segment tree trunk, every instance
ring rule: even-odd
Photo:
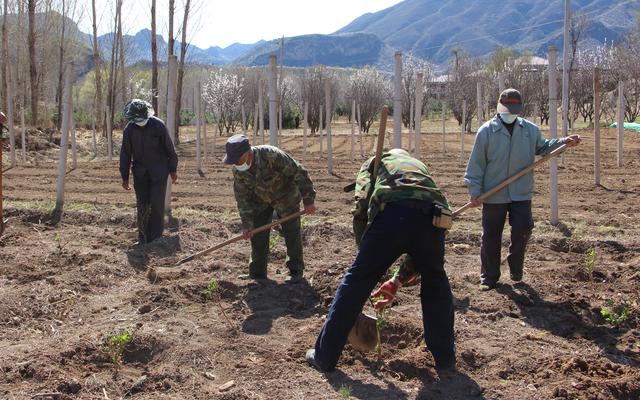
[[[190,6],[191,0],[186,0],[184,11],[184,14],[182,28],[181,44],[180,49],[181,50],[180,59],[178,70],[177,89],[176,95],[175,132],[176,133],[175,140],[176,145],[180,143],[179,129],[180,121],[181,104],[185,62],[186,58],[186,54],[188,46],[187,41],[187,26]]]
[[[59,49],[59,59],[58,68],[59,66],[58,81],[56,95],[57,110],[56,115],[56,126],[59,130],[61,126],[62,100],[63,79],[64,73],[64,64],[65,42],[66,18],[66,0],[61,0],[62,6],[62,23],[60,40]]]
[[[151,41],[152,63],[152,83],[151,87],[152,97],[152,105],[154,110],[158,111],[158,68],[157,51],[156,28],[156,0],[152,0],[151,7]]]
[[[115,89],[117,85],[117,75],[116,71],[117,59],[119,53],[118,50],[118,43],[115,33],[112,36],[112,45],[110,67],[108,95],[108,112],[106,117],[107,119],[107,137],[109,137],[113,121],[115,101]],[[118,0],[116,6],[116,13],[114,19],[114,32],[118,30],[119,16],[121,8],[122,0]]]
[[[167,48],[168,52],[167,59],[167,65],[170,57],[174,55],[174,42],[175,44],[174,35],[174,24],[175,4],[175,0],[169,0],[169,27]],[[167,108],[166,112],[168,121],[169,110],[168,91],[168,85],[165,92],[165,96]],[[167,83],[169,80],[169,72],[167,67]],[[174,143],[178,143],[176,140]]]
[[[93,48],[94,70],[95,78],[96,96],[95,111],[100,125],[102,125],[103,117],[102,89],[101,68],[101,59],[98,44],[96,10],[95,0],[92,0],[92,12]]]
[[[121,93],[121,98],[122,104],[126,104],[127,100],[126,77],[124,57],[124,46],[122,30],[122,1],[120,1],[120,7],[118,11],[118,27],[117,34],[119,54],[119,66],[121,77],[120,85]]]
[[[175,4],[175,0],[169,0],[169,21],[168,44],[168,56],[174,55],[174,46],[175,42],[174,35],[174,22]]]
[[[2,35],[2,59],[0,65],[0,73],[2,74],[1,87],[1,94],[2,102],[0,106],[3,110],[7,110],[7,81],[6,77],[7,71],[7,59],[8,53],[7,44],[6,25],[8,9],[8,0],[4,0],[3,15],[3,20],[1,29]]]
[[[28,48],[29,52],[30,74],[31,98],[31,121],[32,125],[37,125],[38,117],[38,81],[36,64],[35,45],[36,40],[35,27],[36,22],[35,19],[36,4],[37,0],[28,0],[28,15],[29,23]]]

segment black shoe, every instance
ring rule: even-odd
[[[324,368],[319,364],[315,358],[315,349],[310,349],[306,351],[305,359],[309,365],[321,372],[330,372],[334,369],[330,369]]]

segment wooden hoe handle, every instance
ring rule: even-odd
[[[379,128],[379,132],[377,140],[377,145],[372,176],[373,181],[375,181],[381,160],[381,156],[383,151],[384,145],[384,141],[386,132],[386,128],[388,113],[388,107],[384,106],[381,113],[381,119]]]
[[[374,181],[377,175],[377,171],[378,171],[384,146],[384,142],[386,131],[386,126],[388,114],[388,107],[384,106],[381,113],[381,119],[379,129],[379,133],[377,139],[377,143],[376,152],[374,160],[374,167],[372,177],[374,177]],[[356,183],[352,181],[352,183],[344,187],[343,191],[348,193],[355,189]]]
[[[479,196],[477,200],[483,200],[489,197],[494,194],[498,191],[510,184],[531,171],[537,166],[549,160],[550,159],[559,155],[567,149],[567,145],[563,144],[552,152],[541,158],[537,161],[526,167],[522,170],[514,175],[508,178],[493,188]],[[472,206],[470,201],[463,206],[459,208],[452,213],[454,218],[461,214]]]
[[[228,245],[243,239],[243,235],[242,234],[231,238],[223,242],[182,259],[176,264],[176,266],[180,265],[215,251]],[[253,235],[271,229],[271,228],[280,224],[285,223],[307,213],[307,211],[303,209],[303,210],[297,212],[286,217],[279,219],[268,224],[254,229],[249,232]]]

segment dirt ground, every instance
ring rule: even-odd
[[[502,284],[496,291],[478,292],[480,225],[480,210],[474,209],[461,216],[447,236],[446,267],[455,297],[458,374],[438,378],[431,355],[424,349],[418,287],[403,288],[382,329],[381,359],[375,354],[363,355],[347,346],[335,373],[322,374],[305,365],[304,352],[313,345],[340,279],[356,253],[350,218],[351,197],[340,189],[352,179],[362,160],[357,142],[355,160],[350,159],[349,127],[344,123],[334,128],[334,175],[327,174],[326,157],[320,159],[318,137],[311,138],[309,152],[303,156],[301,131],[286,131],[281,146],[306,165],[318,191],[318,213],[303,219],[307,282],[287,285],[284,242],[275,230],[267,283],[244,282],[236,277],[247,272],[249,245],[242,241],[178,269],[165,268],[180,258],[237,235],[240,227],[232,191],[231,170],[220,163],[222,137],[198,174],[195,165],[195,146],[192,129],[180,146],[179,183],[172,188],[173,221],[164,238],[143,248],[135,247],[134,194],[121,189],[116,159],[91,158],[88,133],[81,136],[79,167],[67,174],[64,216],[56,225],[51,217],[55,196],[57,146],[29,146],[28,163],[4,172],[5,217],[10,219],[0,242],[0,399],[114,399],[126,397],[144,399],[640,399],[640,178],[640,135],[626,132],[624,168],[617,168],[615,131],[603,129],[602,186],[593,184],[593,134],[583,129],[584,144],[567,154],[559,167],[560,226],[549,225],[548,168],[537,169],[534,208],[536,226],[527,254],[524,283],[513,285],[503,264]],[[447,152],[443,155],[441,134],[423,134],[423,158],[455,207],[468,200],[459,163],[459,135],[447,134]],[[150,266],[165,266],[158,280],[150,281],[145,272]],[[474,135],[466,135],[466,161]],[[365,136],[364,152],[369,154],[373,141]],[[207,296],[204,291],[214,277],[216,285]],[[613,311],[607,322],[601,311]],[[509,234],[504,235],[505,254]]]

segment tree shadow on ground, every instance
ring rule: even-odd
[[[281,317],[288,316],[298,319],[308,318],[317,313],[320,296],[312,286],[305,280],[294,283],[280,283],[266,279],[257,282],[253,282],[248,285],[248,292],[245,301],[253,313],[242,322],[242,332],[254,335],[263,335],[269,333],[274,321]]]
[[[498,285],[496,291],[510,298],[520,310],[524,322],[536,328],[545,330],[554,335],[570,339],[577,338],[583,338],[591,341],[602,349],[602,354],[609,359],[614,362],[636,367],[640,366],[640,360],[631,357],[616,348],[619,337],[626,331],[619,328],[600,325],[597,321],[599,317],[586,300],[566,301],[555,303],[542,299],[537,291],[523,281],[512,286],[508,285]]]

